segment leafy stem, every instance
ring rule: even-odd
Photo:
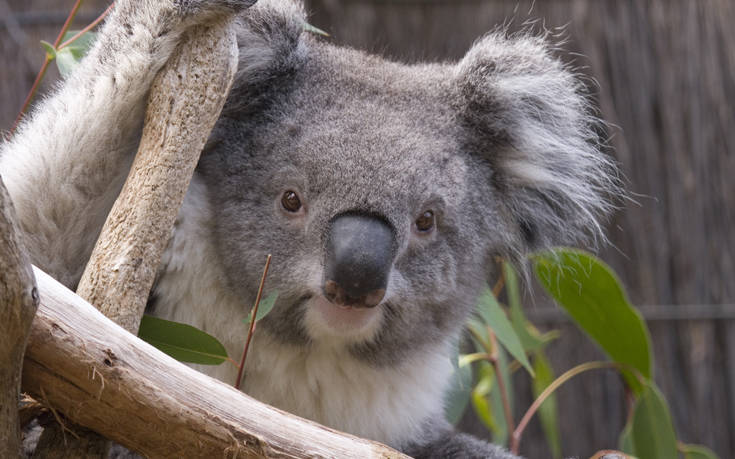
[[[609,369],[626,370],[630,371],[645,384],[645,380],[642,375],[629,365],[617,362],[605,361],[594,361],[581,364],[567,371],[554,380],[536,399],[526,412],[511,436],[511,452],[518,454],[522,434],[533,416],[547,398],[558,388],[563,384],[572,378],[580,374],[591,370],[604,369]]]
[[[483,359],[489,362],[493,367],[499,390],[504,412],[504,416],[510,433],[514,428],[514,422],[510,406],[510,401],[504,379],[501,370],[499,358],[499,345],[495,334],[491,327],[487,326],[488,340],[485,340],[478,331],[470,327],[469,331],[481,345],[485,352],[482,352],[465,356],[466,363],[470,363],[477,360]]]
[[[70,38],[59,45],[57,49],[62,49],[73,43],[83,35],[88,32],[99,24],[111,11],[114,6],[114,2],[109,5],[107,9],[102,13],[92,22],[74,35]]]
[[[104,19],[114,6],[114,2],[97,18],[93,22],[69,39],[62,43],[61,41],[67,32],[82,3],[82,0],[76,0],[60,31],[53,44],[53,48],[58,51],[71,44],[84,34],[96,26]],[[46,74],[49,64],[53,61],[55,57],[47,52],[45,56],[44,61],[33,83],[15,120],[9,133],[8,138],[12,137],[21,121],[25,115]]]

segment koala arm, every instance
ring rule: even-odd
[[[521,459],[501,447],[476,438],[470,435],[457,432],[449,423],[443,420],[432,420],[425,428],[423,437],[404,448],[403,452],[417,459],[440,459],[444,458],[463,459]]]
[[[249,5],[253,1],[207,0],[190,1],[120,0],[101,30],[94,46],[69,78],[34,110],[10,141],[0,145],[0,173],[14,203],[32,262],[71,288],[76,285],[107,215],[125,179],[138,144],[144,116],[146,96],[155,75],[169,58],[181,34],[188,28]]]

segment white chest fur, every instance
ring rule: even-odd
[[[262,333],[256,340],[254,354],[246,366],[247,377],[244,390],[257,399],[298,415],[359,436],[374,439],[398,447],[407,439],[416,439],[420,432],[421,424],[431,415],[441,415],[444,382],[451,371],[450,361],[444,352],[426,355],[422,360],[410,360],[396,367],[376,368],[356,360],[343,350],[316,345],[306,349],[277,343]]]
[[[273,339],[263,330],[257,330],[246,365],[245,392],[257,399],[284,410],[346,432],[399,447],[407,440],[417,439],[422,424],[431,416],[441,416],[444,386],[452,370],[445,344],[394,367],[374,367],[354,358],[342,347],[326,344],[314,344],[307,347],[284,344]],[[160,317],[190,324],[211,333],[223,342],[231,356],[239,357],[244,341],[244,305],[226,293],[222,272],[218,269],[217,256],[208,241],[211,220],[202,185],[194,180],[178,218],[176,229],[162,261],[162,271],[155,290],[158,300],[155,314]],[[234,383],[236,368],[226,363],[216,367],[198,366],[200,371],[229,383]],[[192,264],[190,260],[202,260],[202,264],[212,268],[204,270]]]

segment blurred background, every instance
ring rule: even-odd
[[[651,330],[655,355],[655,378],[669,402],[680,440],[709,446],[723,458],[735,458],[735,108],[735,2],[728,0],[547,0],[538,2],[511,0],[306,0],[312,24],[332,35],[328,40],[406,62],[458,60],[477,38],[504,23],[512,32],[533,21],[535,30],[561,31],[566,42],[558,55],[589,76],[590,94],[610,128],[610,152],[620,164],[634,201],[624,202],[608,227],[611,244],[599,253],[618,272],[634,304],[640,308]],[[70,0],[0,0],[0,130],[9,131],[45,55],[39,40],[53,41],[74,2]],[[557,391],[564,456],[588,457],[599,449],[615,448],[626,417],[626,403],[620,379],[610,372],[592,372],[576,378]],[[527,316],[542,329],[560,329],[563,335],[547,349],[557,374],[577,364],[603,356],[543,295],[527,296]],[[530,458],[550,457],[541,429],[535,420],[524,435],[521,453]],[[85,0],[73,28],[83,28],[108,6],[108,0]],[[532,401],[528,379],[517,371],[515,417],[519,418]],[[487,438],[485,428],[469,412],[460,427]],[[47,89],[59,76],[53,65],[42,87]]]

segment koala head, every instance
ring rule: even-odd
[[[303,18],[298,7],[285,3],[281,10],[253,8],[243,16],[240,75],[197,170],[206,183],[215,221],[214,241],[233,292],[251,301],[267,254],[274,255],[266,287],[279,292],[278,302],[262,325],[276,338],[299,345],[322,341],[347,347],[354,356],[379,365],[394,362],[455,335],[473,307],[498,255],[519,261],[528,251],[600,234],[598,216],[611,206],[605,196],[615,185],[610,165],[595,145],[594,123],[575,77],[551,55],[540,37],[489,35],[477,42],[459,63],[408,66],[328,44],[302,32]]]

